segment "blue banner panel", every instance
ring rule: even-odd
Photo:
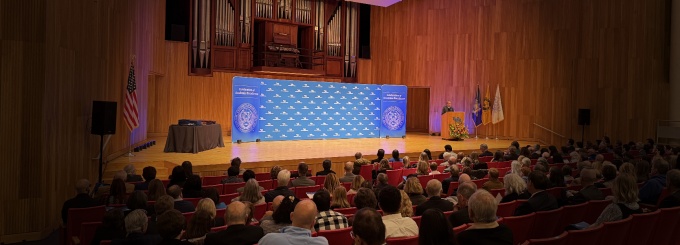
[[[259,113],[260,101],[260,79],[238,77],[234,77],[232,87],[233,91],[232,102],[232,116],[233,120],[232,125],[232,142],[239,140],[243,142],[253,142],[260,137],[259,136],[258,118],[262,115]]]
[[[407,86],[383,85],[381,87],[381,110],[380,137],[401,137],[406,135],[406,110]]]

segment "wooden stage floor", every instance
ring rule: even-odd
[[[321,168],[320,163],[325,159],[331,159],[333,163],[333,171],[342,172],[342,163],[354,159],[355,152],[362,152],[367,160],[374,159],[378,149],[383,148],[386,152],[386,156],[390,155],[393,149],[399,150],[402,156],[407,154],[413,161],[425,149],[430,149],[434,158],[444,149],[444,145],[451,144],[455,152],[464,152],[468,154],[473,151],[479,151],[480,144],[485,143],[492,149],[506,149],[513,140],[477,139],[472,138],[461,141],[449,141],[443,140],[438,136],[431,136],[424,134],[409,133],[405,139],[399,138],[381,139],[377,138],[361,139],[307,140],[299,141],[252,142],[239,144],[226,142],[224,147],[196,153],[163,153],[166,138],[151,138],[157,141],[156,145],[140,152],[135,152],[133,157],[121,156],[108,163],[105,178],[112,176],[112,172],[119,170],[129,163],[135,163],[139,175],[144,166],[154,163],[157,168],[164,162],[168,169],[185,161],[191,161],[194,167],[194,171],[206,176],[220,174],[227,169],[231,158],[240,157],[243,162],[242,168],[251,169],[257,172],[267,172],[271,166],[278,165],[292,170],[301,160],[312,165],[313,172]],[[537,142],[519,141],[520,145],[534,144]],[[165,176],[164,171],[159,171],[159,177]],[[230,141],[230,136],[224,136],[225,141]]]

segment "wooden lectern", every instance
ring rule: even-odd
[[[455,124],[456,121],[461,121],[464,125],[465,121],[465,113],[463,112],[447,112],[441,116],[441,135],[442,139],[453,139],[450,135],[449,126],[449,124]]]

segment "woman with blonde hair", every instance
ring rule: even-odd
[[[380,161],[380,165],[379,168],[378,173],[386,173],[386,170],[392,170],[392,167],[390,165],[388,160],[387,159],[383,159]]]
[[[232,201],[250,202],[256,205],[260,204],[265,203],[265,200],[259,189],[259,185],[255,179],[251,179],[246,182],[243,192],[239,197],[234,198]]]
[[[361,175],[356,175],[358,176],[355,176],[352,182],[350,190],[346,193],[349,194],[356,194],[359,188],[361,188],[362,184],[366,181],[365,180]]]
[[[330,192],[339,186],[341,186],[341,185],[338,178],[334,173],[327,174],[324,182],[324,189],[328,190]]]
[[[151,201],[155,201],[160,197],[166,195],[166,189],[161,180],[157,179],[154,179],[149,182],[148,189],[148,200]]]
[[[428,161],[430,160],[426,152],[421,152],[421,154],[419,156],[418,162],[423,161],[429,162]]]
[[[527,199],[531,196],[526,190],[527,186],[525,181],[519,174],[511,173],[504,176],[504,187],[506,191],[505,195],[501,201],[501,203],[510,202],[519,199]]]
[[[339,186],[334,189],[333,190],[332,195],[332,199],[330,208],[332,209],[343,208],[348,208],[351,206],[350,205],[347,198],[347,192],[344,186]]]
[[[636,173],[636,169],[634,165],[632,163],[628,162],[627,162],[623,164],[622,164],[619,169],[619,174],[629,174],[635,177]]]
[[[412,217],[414,213],[412,207],[413,205],[409,196],[405,191],[401,190],[400,189],[401,197],[401,205],[400,212],[403,218],[404,217]]]
[[[417,171],[417,175],[428,175],[429,165],[427,161],[419,161]]]
[[[401,159],[403,160],[404,168],[411,168],[412,166],[410,162],[410,158],[407,156],[405,156]]]
[[[609,204],[602,212],[595,222],[589,227],[594,227],[605,222],[609,222],[621,220],[627,218],[629,215],[643,213],[638,203],[638,187],[634,176],[627,174],[622,174],[615,178],[612,188],[612,193],[614,197],[613,203]]]
[[[204,211],[210,214],[211,219],[214,220],[214,227],[221,226],[225,225],[223,217],[217,217],[216,212],[216,206],[213,200],[209,198],[204,198],[200,200],[199,201],[196,207],[196,212],[200,211]]]
[[[423,189],[417,177],[411,177],[406,180],[406,182],[404,186],[404,192],[407,193],[413,205],[419,205],[427,201],[426,197],[423,194]]]

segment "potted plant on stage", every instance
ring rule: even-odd
[[[466,138],[469,138],[469,134],[468,130],[460,118],[454,118],[454,123],[448,125],[451,139],[455,141],[460,141]]]

